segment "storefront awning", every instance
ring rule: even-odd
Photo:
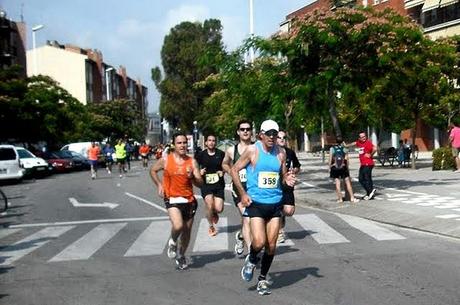
[[[445,7],[459,2],[460,0],[440,0],[440,7]]]
[[[440,0],[426,0],[422,8],[422,12],[424,13],[431,10],[438,8],[440,5]]]

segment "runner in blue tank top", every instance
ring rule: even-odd
[[[295,183],[295,176],[292,172],[288,172],[285,164],[286,158],[285,149],[275,144],[279,128],[278,124],[272,120],[267,120],[262,123],[260,133],[260,140],[247,148],[231,169],[231,175],[234,183],[241,197],[241,204],[246,207],[244,216],[251,218],[250,225],[252,240],[249,253],[241,270],[241,275],[244,280],[251,281],[255,267],[259,259],[259,254],[264,247],[261,265],[261,270],[258,279],[257,290],[260,295],[271,294],[266,277],[274,257],[282,212],[282,184],[293,187]],[[247,192],[243,187],[238,172],[246,167],[247,177]]]

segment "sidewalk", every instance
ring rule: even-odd
[[[377,162],[373,172],[374,187],[378,190],[375,199],[367,201],[363,200],[353,205],[348,201],[341,203],[336,203],[335,185],[329,177],[326,155],[326,163],[322,163],[322,156],[300,152],[298,156],[302,166],[302,171],[298,176],[299,182],[296,188],[296,205],[314,207],[334,212],[356,216],[379,222],[452,237],[460,239],[460,174],[449,171],[432,171],[431,152],[420,152],[416,163],[417,169],[382,166]],[[356,154],[351,154],[350,159],[350,172],[354,192],[358,198],[364,195],[363,189],[357,180],[359,165],[359,161]]]

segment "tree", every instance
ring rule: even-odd
[[[191,130],[195,119],[202,108],[204,98],[210,95],[210,89],[205,87],[197,88],[194,84],[205,79],[209,75],[217,72],[218,65],[224,56],[221,31],[222,27],[219,20],[212,19],[205,20],[203,24],[199,23],[184,22],[175,26],[165,38],[161,53],[164,76],[163,78],[160,68],[156,67],[152,69],[152,78],[161,95],[160,112],[163,117],[171,122],[173,126],[185,131]]]

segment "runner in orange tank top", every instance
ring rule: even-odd
[[[160,159],[153,165],[150,171],[151,178],[158,189],[158,194],[164,198],[165,203],[172,226],[171,231],[171,236],[168,242],[167,254],[169,258],[174,258],[179,269],[183,270],[188,267],[185,255],[189,242],[195,213],[197,208],[197,202],[193,194],[193,184],[199,187],[203,183],[198,166],[194,158],[187,156],[187,137],[183,134],[178,134],[173,136],[175,149],[172,153]],[[159,179],[158,172],[163,170],[163,182]],[[180,248],[177,247],[177,241],[180,236]]]

